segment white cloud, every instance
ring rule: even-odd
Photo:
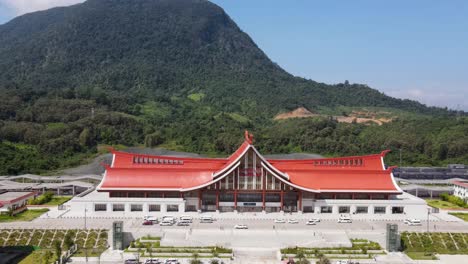
[[[468,111],[468,97],[466,93],[462,92],[453,91],[451,92],[446,89],[441,88],[437,89],[419,89],[415,88],[417,89],[393,90],[386,92],[391,96],[399,98],[405,98],[415,100],[427,105],[432,106],[447,107],[451,109]]]
[[[54,7],[63,6],[67,6],[75,4],[84,2],[86,0],[0,0],[0,2],[6,6],[10,9],[15,12],[15,15],[21,15],[27,13],[41,10],[45,10]]]

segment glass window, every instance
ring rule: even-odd
[[[145,197],[145,193],[143,192],[129,192],[128,197],[137,198],[141,198]]]
[[[178,212],[179,206],[180,205],[174,205],[168,204],[167,207],[167,212]]]
[[[143,211],[143,207],[142,204],[131,204],[131,209],[132,213],[134,211]]]
[[[368,212],[368,207],[366,206],[358,206],[356,209],[356,214],[367,214]]]
[[[125,209],[125,205],[123,204],[113,204],[112,207],[113,211],[124,211]]]
[[[160,206],[159,204],[150,204],[149,206],[149,210],[150,212],[161,211]]]
[[[332,213],[332,207],[330,206],[322,206],[321,209],[321,213]]]
[[[386,212],[386,207],[380,207],[376,206],[378,207],[374,207],[374,214],[385,214]]]
[[[352,195],[350,194],[340,193],[342,194],[338,194],[336,195],[336,199],[352,199]]]
[[[107,204],[95,204],[94,207],[95,211],[106,211],[107,209]]]
[[[350,213],[350,207],[348,206],[339,206],[339,213],[341,214],[346,213]]]
[[[404,207],[392,207],[392,214],[403,214],[404,212]]]

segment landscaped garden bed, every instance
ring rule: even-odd
[[[303,256],[310,259],[317,258],[323,255],[329,258],[336,258],[359,259],[368,259],[373,257],[373,255],[386,254],[385,252],[378,243],[362,239],[351,239],[352,245],[351,247],[344,247],[322,248],[314,248],[298,247],[281,249],[282,257],[286,259],[292,257]]]
[[[0,247],[9,247],[35,249],[32,253],[28,251],[29,256],[24,259],[21,263],[25,264],[36,263],[41,263],[46,256],[49,255],[49,263],[53,262],[57,257],[55,255],[56,244],[58,244],[62,251],[66,251],[72,243],[78,245],[78,250],[75,254],[78,256],[100,256],[104,250],[108,249],[108,231],[103,229],[76,230],[58,229],[2,229],[0,232]]]
[[[146,236],[131,242],[130,246],[124,252],[138,254],[143,257],[158,257],[156,258],[171,257],[189,258],[196,254],[200,258],[232,258],[232,250],[230,249],[215,246],[211,247],[172,247],[160,246],[160,237],[150,237]]]
[[[403,249],[407,255],[414,259],[434,259],[436,254],[468,254],[468,233],[443,233],[439,232],[429,233],[407,232],[403,232],[401,235],[402,245]]]
[[[449,214],[457,217],[467,222],[468,222],[468,212],[466,213],[454,213],[450,212]]]

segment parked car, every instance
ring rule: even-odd
[[[288,219],[288,223],[292,224],[296,224],[300,222],[296,219]]]
[[[165,262],[165,264],[180,264],[180,262],[176,259],[167,259]]]
[[[160,224],[160,226],[170,226],[174,225],[174,222],[170,221],[162,221]]]
[[[242,224],[238,224],[233,227],[236,229],[248,229],[247,225]]]
[[[318,218],[310,218],[308,221],[320,222],[321,220]]]
[[[287,222],[283,219],[275,219],[274,222],[277,223],[285,223]]]
[[[352,223],[352,221],[350,217],[348,216],[341,216],[338,221],[338,223]]]
[[[146,260],[145,263],[146,264],[162,264],[162,262],[158,259],[152,258],[150,258]]]
[[[193,219],[193,217],[189,216],[181,216],[180,219],[180,221],[185,222],[192,223]]]
[[[417,219],[410,219],[408,223],[409,226],[418,226],[422,225],[421,222],[421,220]]]
[[[125,264],[139,264],[139,261],[135,258],[130,258],[125,260]]]
[[[144,220],[142,224],[145,225],[153,225],[153,222],[149,220]]]
[[[408,223],[412,220],[410,219],[405,219],[404,222],[404,224],[410,224]]]
[[[316,221],[312,221],[310,220],[306,222],[306,225],[316,225],[317,222]]]
[[[180,222],[177,222],[177,226],[188,226],[191,224],[188,222],[182,221],[178,221]]]

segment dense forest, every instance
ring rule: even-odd
[[[100,151],[99,145],[161,147],[216,156],[228,154],[235,150],[242,140],[243,130],[249,129],[256,135],[256,147],[265,153],[311,152],[329,156],[377,153],[384,149],[395,150],[386,158],[389,164],[398,164],[398,149],[402,149],[404,165],[439,165],[468,162],[468,120],[466,114],[424,105],[414,101],[393,98],[362,84],[343,83],[330,85],[292,76],[270,60],[256,45],[248,35],[241,31],[221,8],[205,0],[89,0],[82,4],[33,13],[18,17],[0,27],[0,174],[44,173],[85,162]],[[383,110],[392,116],[393,121],[380,126],[373,124],[338,123],[331,115],[345,114],[355,109]],[[302,106],[318,113],[325,113],[322,117],[273,121],[274,115]]]

